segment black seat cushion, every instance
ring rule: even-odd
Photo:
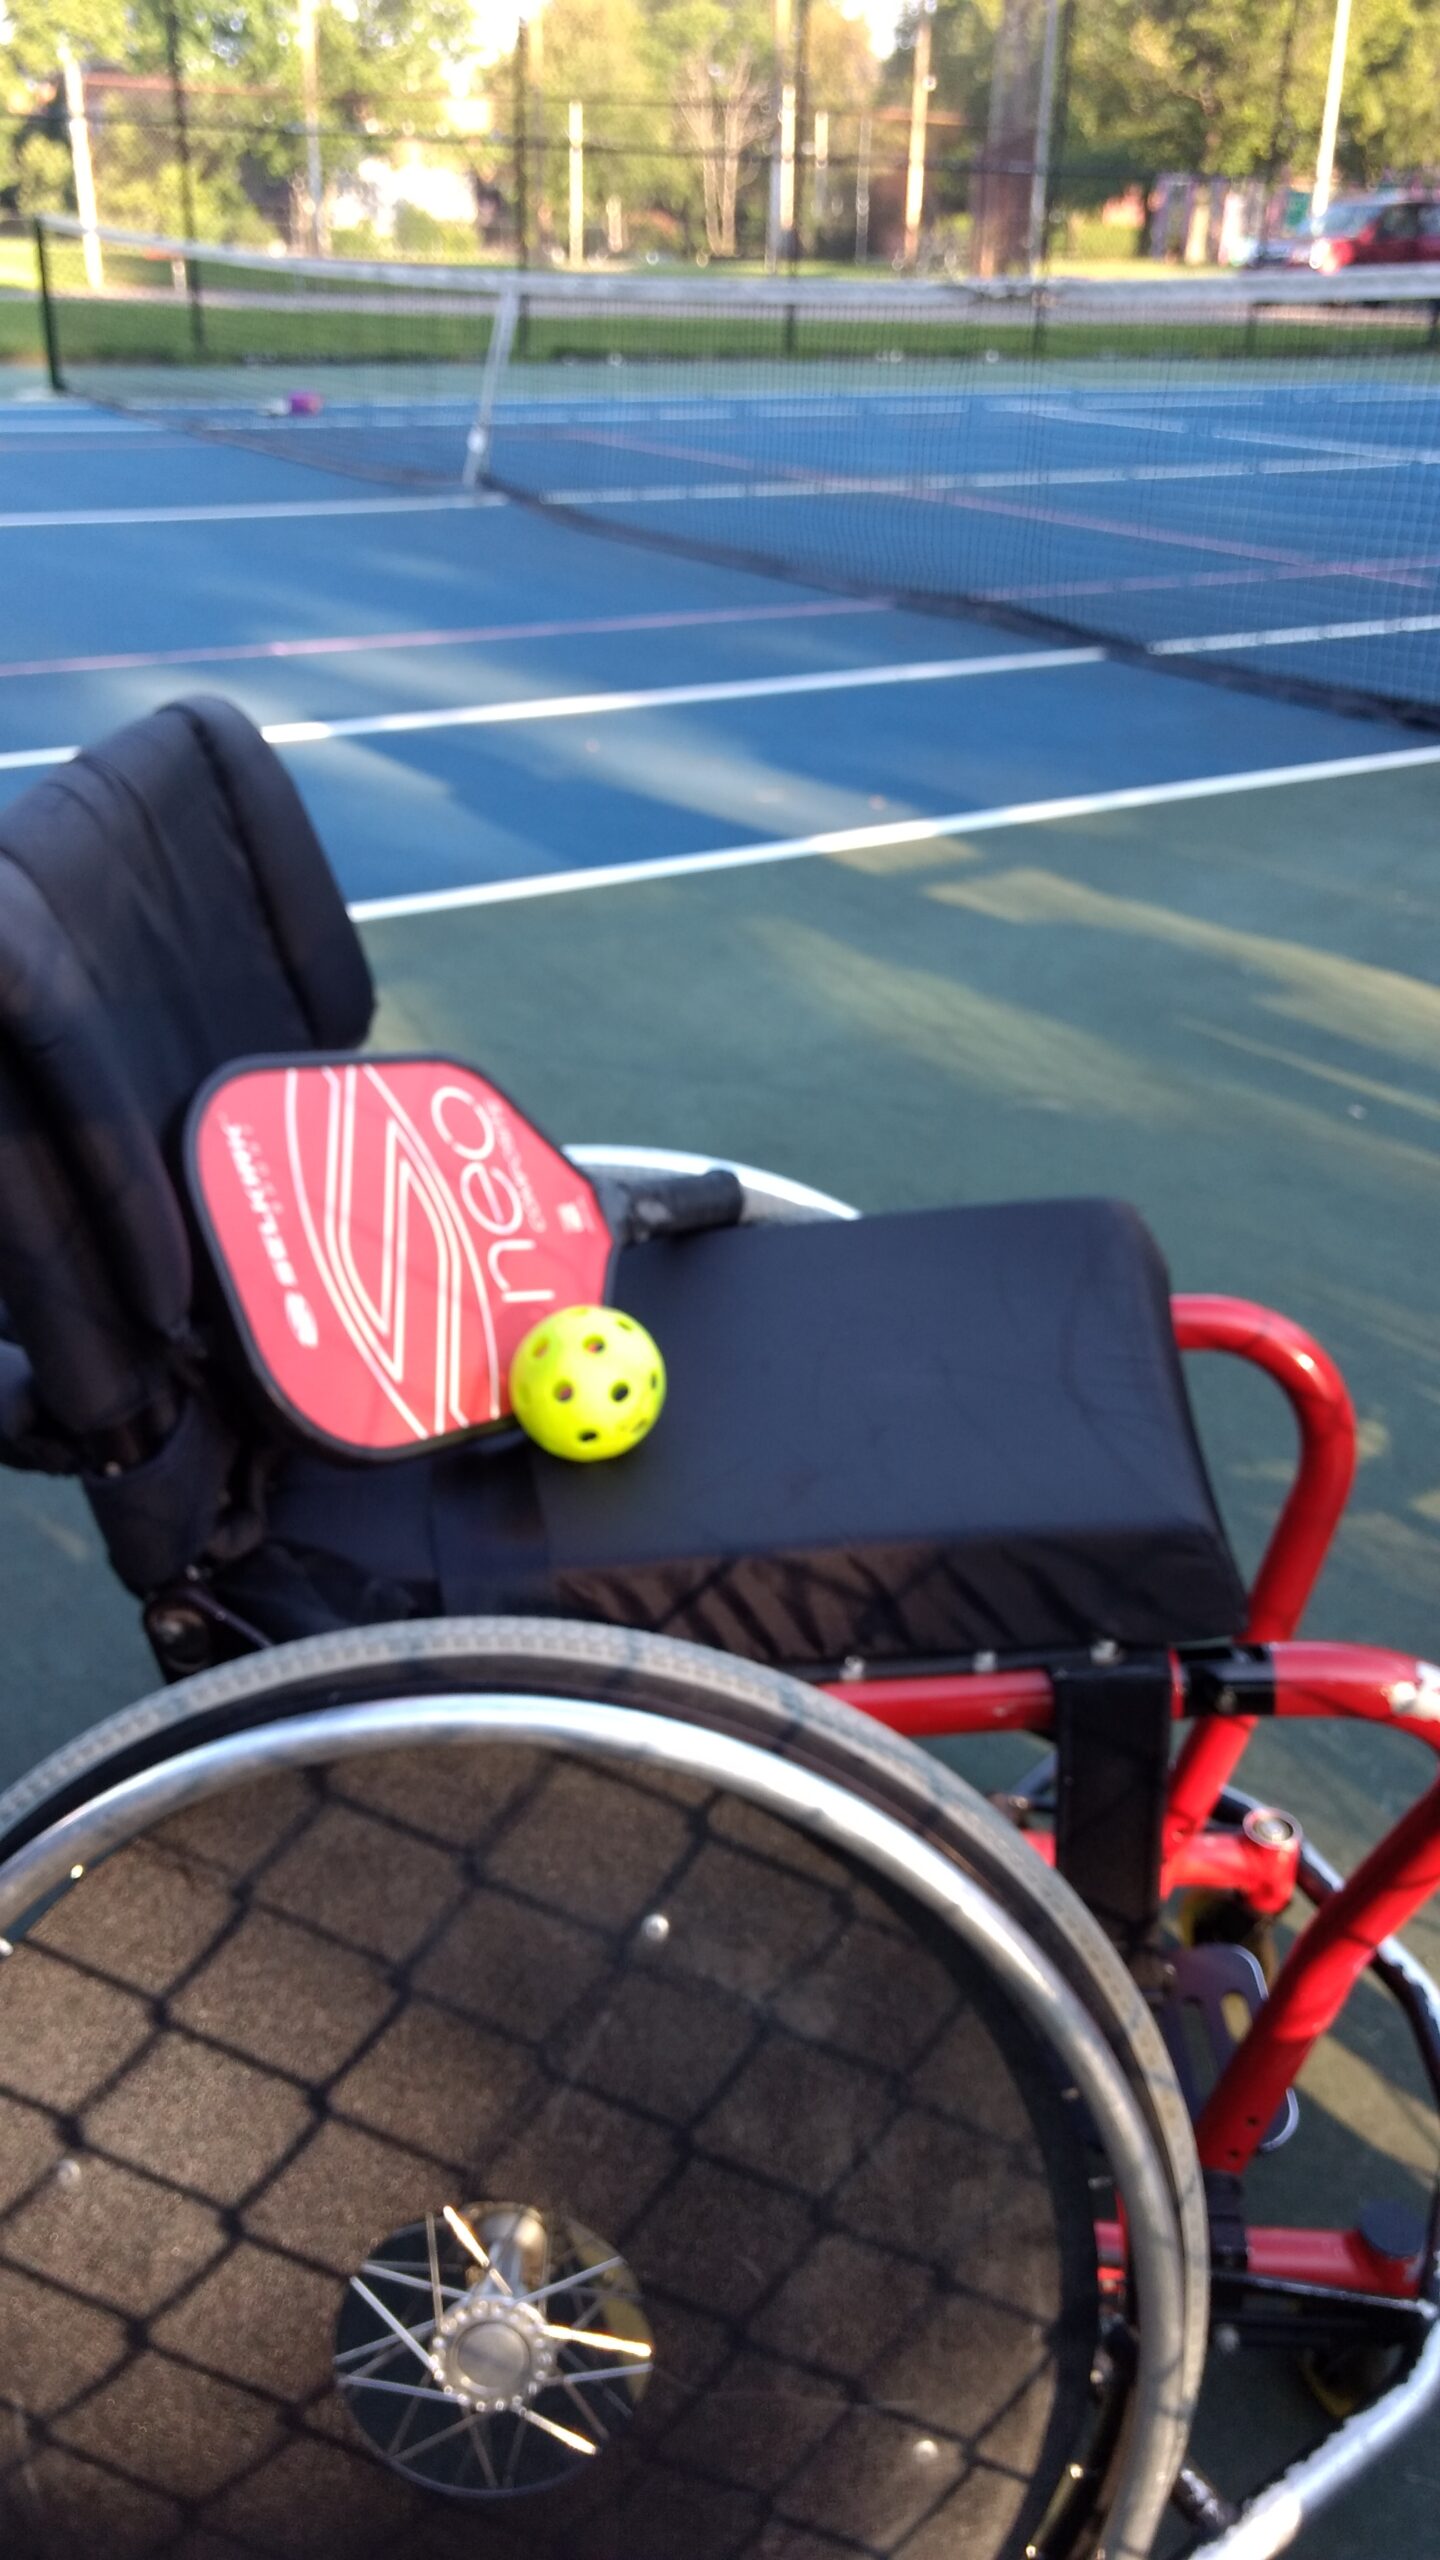
[[[294,1593],[299,1558],[321,1585],[341,1559],[370,1583],[377,1615],[408,1585],[419,1607],[553,1612],[657,1629],[789,1666],[1072,1647],[1105,1635],[1133,1645],[1227,1638],[1242,1628],[1246,1606],[1193,1429],[1172,1330],[1165,1265],[1136,1213],[1115,1203],[1079,1200],[733,1230],[634,1248],[622,1255],[613,1295],[654,1330],[670,1372],[668,1405],[652,1436],[620,1463],[577,1468],[524,1445],[467,1448],[389,1469],[349,1470],[297,1457],[275,1489],[270,1518]]]

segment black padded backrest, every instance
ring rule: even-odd
[[[0,815],[0,1295],[32,1366],[44,1411],[66,1433],[88,1442],[145,1410],[189,1315],[192,1279],[188,1238],[166,1161],[194,1090],[217,1066],[254,1051],[349,1047],[365,1036],[374,1000],[367,965],[317,838],[285,770],[248,719],[222,700],[196,699],[165,706],[58,769]]]

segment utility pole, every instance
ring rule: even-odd
[[[573,269],[584,265],[584,102],[570,100],[568,110],[568,262]]]
[[[773,57],[771,153],[765,264],[767,274],[777,273],[793,221],[794,185],[795,95],[790,73],[792,40],[792,0],[772,0],[772,37]]]
[[[857,146],[855,208],[855,258],[857,265],[865,263],[869,254],[870,196],[872,128],[870,116],[863,113],[860,119]]]
[[[931,72],[934,0],[923,0],[915,34],[909,145],[905,196],[903,264],[911,270],[916,264],[924,205],[929,98],[934,85]]]
[[[1331,199],[1334,161],[1350,24],[1351,0],[1336,0],[1331,52],[1311,208],[1312,218],[1317,221],[1325,214]]]
[[[164,0],[165,39],[178,163],[182,235],[187,243],[197,240],[197,230],[187,108],[176,0]],[[183,265],[189,307],[192,341],[197,353],[205,352],[205,326],[197,260],[187,254]]]
[[[1050,184],[1050,164],[1058,55],[1060,0],[1046,0],[1046,8],[1027,228],[1027,266],[1032,279],[1038,275],[1044,263],[1047,212]]]
[[[82,253],[86,284],[94,291],[104,290],[103,260],[98,235],[98,219],[82,71],[69,40],[62,36],[56,47],[63,81],[78,216],[82,227]]]
[[[517,25],[513,73],[512,140],[517,264],[522,270],[529,264],[529,218],[528,185],[529,159],[528,106],[530,74],[530,25],[523,15]]]
[[[317,257],[324,252],[323,171],[321,150],[317,34],[318,0],[298,0],[297,39],[302,85],[302,108],[306,149],[306,185],[310,252]]]

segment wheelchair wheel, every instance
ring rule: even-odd
[[[0,1802],[0,2111],[0,2522],[15,2560],[75,2554],[563,2554],[565,2560],[1060,2554],[1080,2547],[1146,2551],[1182,2452],[1205,2313],[1193,2148],[1165,2058],[1119,1964],[1081,1907],[979,1798],[920,1755],[795,1681],[699,1649],[588,1626],[451,1621],[326,1637],[244,1660],[143,1702],[48,1762]],[[1130,2299],[1102,2311],[1092,2224],[1113,2180],[1132,2240]]]

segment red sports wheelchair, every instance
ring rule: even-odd
[[[1276,2554],[1440,2395],[1436,2222],[1373,2206],[1341,2230],[1253,2220],[1246,2173],[1295,2129],[1295,2077],[1367,1967],[1400,2005],[1440,2098],[1440,1994],[1393,1937],[1440,1879],[1439,1784],[1345,1882],[1233,1777],[1259,1718],[1359,1718],[1440,1746],[1440,1672],[1407,1656],[1295,1636],[1353,1471],[1353,1414],[1336,1369],[1298,1326],[1238,1300],[1170,1297],[1157,1249],[1128,1209],[1085,1200],[865,1218],[779,1178],[637,1149],[556,1149],[473,1067],[361,1055],[373,990],[321,849],[278,762],[234,708],[176,703],[78,758],[0,816],[0,1451],[11,1464],[77,1474],[170,1685],[59,1751],[0,1799],[0,2512],[7,2554],[564,2554],[564,2560],[916,2560]],[[663,1345],[671,1389],[659,1426],[616,1465],[567,1466],[509,1426],[504,1364],[537,1313],[576,1300],[628,1309]],[[1339,2422],[1322,2445],[1238,2510],[1186,2457],[1208,2341],[1293,2346],[1324,2384]],[[1181,1350],[1254,1361],[1285,1390],[1301,1434],[1298,1473],[1252,1591],[1231,1558],[1185,1398]],[[992,1802],[916,1746],[935,1737],[1011,1732],[1044,1741],[1034,1776]],[[1315,1912],[1278,1964],[1270,1931],[1298,1894]]]

